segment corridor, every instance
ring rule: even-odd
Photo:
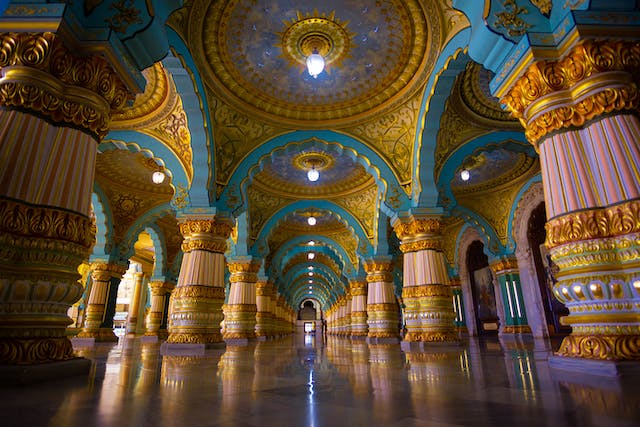
[[[3,427],[20,426],[137,426],[214,426],[245,427],[285,426],[510,426],[631,426],[640,424],[640,391],[637,384],[625,384],[613,379],[581,376],[581,382],[575,382],[566,374],[550,369],[546,360],[550,353],[548,342],[508,343],[495,338],[481,341],[473,339],[458,347],[444,347],[424,352],[402,352],[400,345],[378,345],[331,336],[324,342],[320,337],[298,336],[208,351],[203,356],[161,355],[159,344],[121,338],[119,344],[99,344],[92,348],[76,348],[77,353],[93,361],[90,375],[36,385],[0,389],[0,406]]]

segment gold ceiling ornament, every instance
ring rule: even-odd
[[[313,167],[318,171],[320,171],[331,168],[335,161],[333,157],[326,153],[318,151],[312,151],[310,152],[303,152],[299,154],[292,159],[293,164],[296,168],[307,171]]]
[[[342,22],[335,16],[335,10],[328,15],[324,13],[320,14],[316,8],[313,13],[304,15],[298,10],[296,17],[289,22],[285,21],[286,28],[279,34],[281,38],[281,45],[276,45],[282,49],[282,57],[288,60],[290,67],[297,63],[305,65],[308,57],[313,53],[317,53],[322,56],[327,66],[331,65],[339,67],[344,59],[350,57],[350,51],[353,46],[353,39],[355,35],[347,29],[348,21]],[[326,67],[327,72],[330,72],[330,68]]]

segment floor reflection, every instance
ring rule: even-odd
[[[161,355],[158,343],[144,343],[137,339],[121,339],[119,343],[77,349],[79,355],[92,360],[91,375],[33,386],[0,389],[0,408],[3,414],[2,426],[196,426],[339,426],[496,425],[541,426],[638,425],[640,418],[640,387],[636,382],[562,374],[550,369],[546,360],[550,352],[548,344],[474,340],[455,347],[435,347],[419,352],[402,352],[399,345],[375,344],[335,337],[298,336],[206,351],[203,356]]]

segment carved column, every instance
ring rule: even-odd
[[[134,281],[133,294],[130,302],[128,315],[125,330],[127,335],[134,336],[136,333],[139,317],[140,307],[143,297],[143,293],[145,290],[145,274],[142,272],[134,272]]]
[[[365,263],[366,279],[368,283],[367,310],[368,320],[367,319],[368,331],[367,339],[370,341],[399,341],[399,334],[398,319],[399,314],[393,287],[393,278],[391,272],[391,261],[377,259]]]
[[[145,336],[156,336],[160,339],[166,339],[168,336],[167,326],[168,304],[169,296],[175,287],[175,283],[155,280],[149,282],[148,286],[151,294],[151,306],[146,321],[146,327]]]
[[[364,281],[359,281],[355,280],[350,282],[350,293],[352,297],[351,302],[351,336],[356,337],[366,337],[368,333],[367,316],[367,283]]]
[[[113,319],[115,311],[118,288],[121,280],[127,269],[123,264],[96,262],[91,264],[91,271],[92,285],[87,305],[83,330],[78,334],[78,338],[93,338],[97,342],[115,342],[119,340],[113,332]]]
[[[261,263],[249,260],[235,260],[228,264],[230,275],[230,293],[225,313],[225,331],[223,335],[225,340],[245,340],[255,338],[256,318],[257,309],[256,300],[256,283],[258,279],[257,274]]]
[[[572,334],[562,342],[558,355],[573,358],[604,360],[640,360],[640,309],[637,302],[640,295],[640,282],[638,274],[640,263],[640,175],[638,168],[640,161],[639,79],[640,73],[640,42],[627,40],[583,40],[576,43],[558,59],[536,61],[496,93],[525,127],[527,138],[539,150],[548,222],[546,244],[553,260],[559,268],[553,291],[556,297],[566,305],[571,314],[562,321],[572,327]]]
[[[177,285],[171,296],[169,319],[169,336],[166,343],[210,344],[222,342],[220,326],[223,316],[225,263],[224,253],[227,247],[227,239],[230,235],[232,228],[231,222],[219,217],[187,217],[179,219],[180,231],[184,238],[182,249],[184,253]]]
[[[398,222],[394,225],[395,231],[401,242],[400,249],[404,253],[403,276],[403,300],[405,304],[405,314],[407,329],[405,340],[409,342],[457,342],[458,338],[454,323],[455,315],[452,302],[452,293],[449,281],[441,240],[442,223],[439,217],[426,217],[418,218],[412,216],[407,222]]]
[[[264,339],[267,337],[271,336],[272,323],[273,319],[273,315],[270,310],[270,296],[272,291],[272,287],[266,279],[259,279],[256,283],[256,307],[257,311],[256,316],[255,335],[260,339]]]
[[[531,329],[528,325],[525,306],[522,292],[517,261],[515,257],[506,257],[490,263],[490,267],[498,279],[504,310],[505,325],[501,325],[501,333],[506,334],[512,334],[531,333]]]
[[[109,63],[100,56],[78,56],[78,49],[70,49],[60,37],[52,33],[0,33],[0,187],[0,322],[0,364],[33,364],[74,359],[71,343],[65,336],[65,329],[71,322],[67,315],[68,308],[82,296],[83,288],[79,281],[78,266],[88,257],[94,234],[89,214],[98,141],[107,133],[111,110],[120,110],[129,98],[129,91]]]

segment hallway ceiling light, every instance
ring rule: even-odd
[[[470,178],[470,174],[469,170],[465,169],[463,169],[460,173],[460,177],[462,181],[468,181]]]
[[[313,270],[315,268],[313,266],[309,266],[308,268],[309,270]]]
[[[316,225],[317,221],[315,217],[311,216],[307,219],[307,221],[310,226],[312,226]]]
[[[309,73],[313,78],[317,78],[320,73],[324,70],[325,65],[325,61],[323,57],[319,53],[317,49],[314,49],[311,55],[307,56],[306,63],[307,69]]]
[[[307,173],[307,177],[310,182],[316,182],[319,178],[319,173],[315,168],[315,166],[312,166],[310,170]]]
[[[315,244],[316,243],[312,240],[308,242],[309,247],[310,246],[314,246]]]
[[[315,257],[315,253],[311,252],[307,255],[308,260],[313,260]]]
[[[309,276],[313,276],[315,274],[313,272],[309,272],[308,274]]]
[[[160,184],[164,182],[166,176],[164,172],[160,171],[155,171],[152,175],[152,179],[153,183],[158,184]]]

